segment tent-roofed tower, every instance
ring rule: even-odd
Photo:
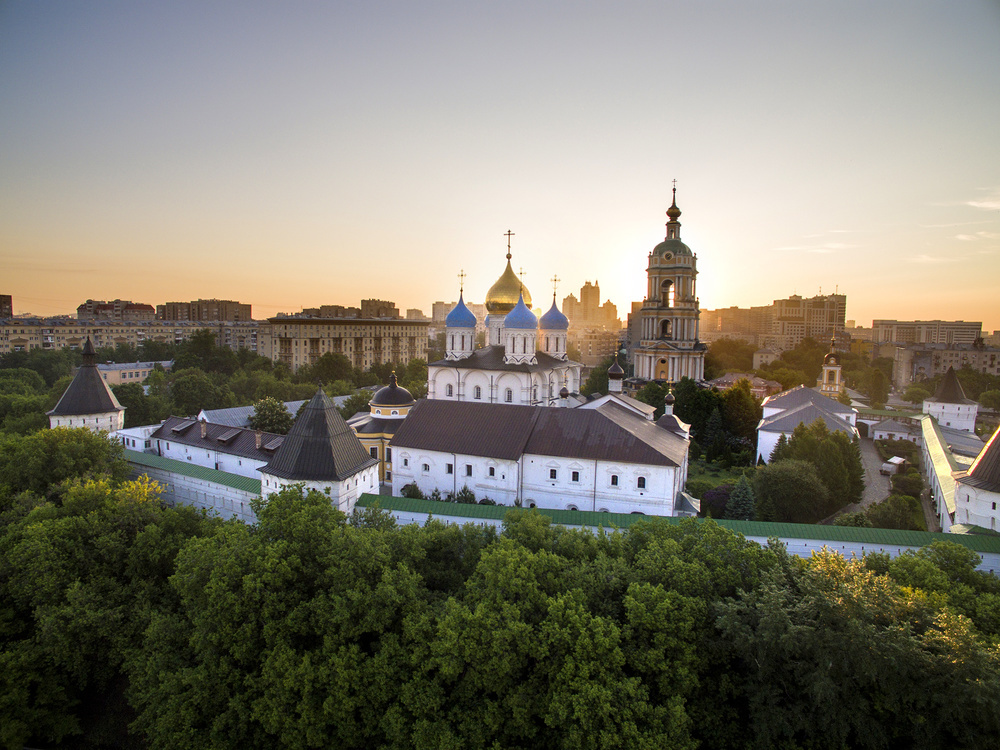
[[[647,293],[640,314],[640,342],[635,351],[635,376],[642,379],[675,382],[686,376],[700,382],[704,378],[704,360],[707,346],[699,341],[699,304],[696,291],[697,257],[686,244],[681,241],[679,219],[681,212],[676,203],[676,184],[673,189],[673,202],[667,211],[666,238],[649,253],[647,271]]]
[[[361,493],[378,491],[378,459],[371,456],[345,421],[330,398],[320,388],[312,399],[307,403],[270,461],[260,469],[262,476],[262,497],[266,500],[269,495],[293,485],[300,484],[328,495],[337,509],[350,513]]]
[[[57,404],[48,414],[50,421],[50,427],[81,427],[96,431],[113,432],[124,428],[124,415],[125,409],[118,401],[97,368],[95,348],[88,336],[83,349],[83,363]]]
[[[972,399],[968,399],[953,367],[949,367],[942,379],[934,396],[923,401],[922,412],[935,418],[940,426],[968,432],[975,432],[975,424],[978,412],[978,403]]]

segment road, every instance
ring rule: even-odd
[[[878,453],[871,438],[860,438],[860,445],[862,460],[865,472],[865,489],[860,506],[855,509],[865,508],[886,498],[890,493],[891,486],[890,477],[881,475],[880,470],[883,462]]]
[[[857,512],[885,499],[890,493],[891,486],[889,477],[879,474],[882,462],[871,438],[860,438],[860,449],[864,473],[865,488],[862,497],[862,502],[848,505],[822,521],[823,524],[832,524],[836,517],[843,514]]]

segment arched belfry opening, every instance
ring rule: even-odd
[[[674,284],[672,280],[668,279],[662,281],[660,287],[660,298],[661,306],[668,307],[673,307],[674,303]]]
[[[672,338],[672,324],[670,320],[662,320],[660,323],[660,333],[659,338],[668,340]]]

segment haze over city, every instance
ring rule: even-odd
[[[762,305],[791,294],[846,293],[848,318],[868,326],[873,318],[982,320],[984,331],[1000,328],[1000,137],[1000,5],[982,0],[957,4],[941,2],[528,4],[403,3],[261,4],[3,3],[0,15],[0,292],[14,295],[15,312],[70,314],[83,299],[120,297],[151,303],[213,296],[251,302],[257,318],[322,304],[356,305],[361,297],[378,297],[429,312],[431,301],[457,299],[459,270],[466,272],[466,298],[480,302],[503,269],[507,230],[513,231],[512,256],[538,306],[547,303],[553,274],[560,276],[559,299],[595,279],[623,318],[631,301],[644,297],[646,255],[663,237],[672,179],[677,181],[683,240],[697,253],[701,308]]]

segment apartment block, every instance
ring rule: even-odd
[[[117,299],[110,301],[88,299],[77,307],[77,320],[151,321],[155,319],[155,310],[152,305]]]
[[[252,305],[230,300],[206,299],[200,299],[190,302],[169,302],[156,307],[156,317],[161,320],[170,321],[214,322],[219,321],[244,322],[252,320]]]
[[[235,349],[244,348],[256,351],[257,323],[238,324],[220,323],[208,325],[184,321],[83,321],[67,317],[54,318],[21,318],[0,320],[0,354],[16,351],[74,349],[82,348],[87,338],[91,338],[95,347],[114,347],[120,344],[136,346],[147,340],[170,343],[182,343],[199,330],[211,330],[216,336],[219,344]]]
[[[391,362],[404,363],[415,358],[427,358],[428,321],[393,319],[335,318],[327,319],[303,317],[274,317],[261,324],[259,336],[258,353],[276,362],[282,362],[294,370],[314,363],[325,353],[338,353],[346,356],[357,369],[368,369],[373,365]]]
[[[962,345],[971,345],[982,336],[982,323],[961,321],[918,321],[874,320],[872,326],[872,341],[877,343]]]

